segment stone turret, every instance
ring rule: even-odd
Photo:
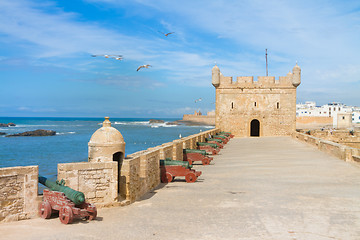
[[[218,87],[220,84],[220,70],[216,64],[212,69],[212,84],[214,87]]]
[[[111,126],[111,122],[109,121],[109,117],[105,117],[105,121],[103,122],[103,126],[94,133],[91,138],[88,144],[88,158],[89,162],[101,162],[120,161],[124,158],[125,152],[125,144],[124,139],[121,133],[116,129]]]
[[[301,69],[298,65],[297,62],[293,69],[292,78],[292,83],[294,87],[296,87],[300,85],[301,81]]]

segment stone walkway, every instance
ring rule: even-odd
[[[48,220],[36,219],[0,224],[0,239],[132,239],[275,239],[314,239],[318,240],[335,239],[360,239],[360,165],[345,162],[321,152],[310,146],[289,137],[268,137],[264,138],[240,138],[231,140],[209,166],[194,165],[196,169],[204,171],[196,183],[187,183],[181,178],[170,184],[161,184],[158,189],[148,194],[141,200],[129,206],[103,209],[99,210],[97,220],[91,222],[77,221],[70,225],[64,225],[56,218]]]

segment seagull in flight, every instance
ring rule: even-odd
[[[168,37],[168,35],[175,33],[176,32],[172,32],[166,33],[158,31],[161,33],[165,36]]]
[[[198,98],[200,99],[196,99],[195,102],[195,103],[203,100],[201,99],[203,98]]]
[[[143,68],[147,68],[152,66],[148,64],[144,65],[142,65],[137,68],[137,72],[138,71]]]
[[[122,60],[123,59],[122,55],[109,55],[106,54],[102,55],[90,55],[93,57],[97,57],[101,56],[107,58],[112,58],[116,60]]]

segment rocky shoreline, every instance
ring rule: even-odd
[[[5,136],[7,137],[11,137],[28,136],[52,136],[56,135],[56,131],[48,130],[38,129],[38,130],[23,132],[24,133],[20,133],[9,135]]]

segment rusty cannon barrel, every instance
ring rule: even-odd
[[[205,155],[209,155],[208,154],[205,150],[193,149],[183,149],[183,152],[184,154],[189,153],[197,153],[201,154],[205,156]]]
[[[166,160],[160,160],[160,166],[181,166],[186,168],[187,169],[191,169],[192,167],[193,166],[189,164],[189,162],[174,160],[172,160],[168,158],[164,159]]]
[[[200,146],[209,146],[213,148],[218,148],[218,146],[214,143],[201,142],[197,142],[197,145]]]
[[[84,193],[77,191],[69,187],[65,186],[64,187],[65,181],[63,180],[54,182],[49,180],[46,177],[40,176],[39,175],[38,179],[40,183],[47,187],[52,191],[54,191],[63,192],[67,198],[71,200],[76,206],[85,202],[85,197]]]

